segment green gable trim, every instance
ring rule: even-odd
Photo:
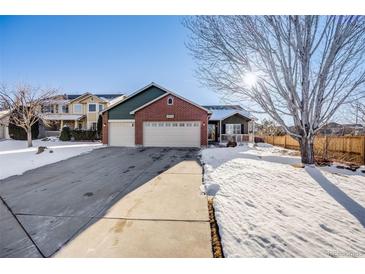
[[[126,99],[125,101],[114,107],[109,110],[109,119],[111,120],[124,119],[134,119],[134,115],[131,115],[130,112],[142,106],[150,101],[155,99],[166,93],[166,92],[159,88],[154,86],[152,86],[137,94],[129,99]]]

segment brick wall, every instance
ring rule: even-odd
[[[135,113],[135,125],[136,129],[135,139],[136,145],[143,145],[143,122],[148,121],[201,121],[201,145],[203,146],[207,145],[207,135],[208,113],[200,108],[197,107],[177,97],[173,96],[173,105],[167,105],[167,101],[170,96],[166,96],[146,107],[140,110]],[[174,118],[170,119],[165,116],[168,115],[174,115]]]
[[[108,144],[108,111],[107,111],[102,114],[102,143],[104,144]]]

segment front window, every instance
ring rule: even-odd
[[[94,121],[91,125],[91,130],[96,130],[97,126],[97,123],[95,122]]]
[[[102,111],[104,106],[101,104],[99,104],[99,112],[101,112]]]
[[[75,104],[74,107],[74,113],[82,113],[82,105],[80,104]]]
[[[173,98],[171,95],[169,98],[168,96],[167,104],[169,105],[173,105]]]
[[[68,105],[62,105],[62,113],[68,113]]]
[[[96,110],[96,104],[89,104],[88,107],[88,111],[91,112],[95,112]]]
[[[241,134],[241,124],[226,124],[225,126],[226,130],[226,134]]]

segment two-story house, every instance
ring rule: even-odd
[[[126,97],[122,94],[93,94],[88,92],[81,95],[64,95],[56,96],[49,100],[43,105],[42,110],[43,116],[47,123],[45,126],[45,135],[53,135],[52,133],[56,134],[66,125],[73,129],[96,129],[98,118],[101,111],[112,104],[124,99]]]

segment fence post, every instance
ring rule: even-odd
[[[286,148],[286,135],[284,135],[284,148]]]
[[[362,156],[363,163],[365,166],[365,136],[363,136],[362,139],[362,143],[363,147],[362,152],[363,155]]]

